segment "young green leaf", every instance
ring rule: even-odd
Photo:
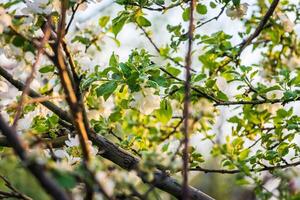
[[[117,86],[117,82],[113,81],[108,81],[110,82],[107,82],[103,84],[97,88],[96,89],[96,93],[98,97],[101,96],[103,96],[105,100],[107,100],[111,94],[115,91],[118,85]]]

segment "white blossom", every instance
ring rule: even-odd
[[[68,153],[66,152],[68,151],[61,149],[59,149],[54,151],[54,155],[58,158],[62,159],[62,160],[57,163],[59,165],[65,165],[67,166],[63,168],[68,168],[68,167],[73,165],[79,162],[82,159],[79,157],[75,157],[71,155]],[[66,159],[67,163],[66,162],[65,164],[63,159],[65,159]]]
[[[51,13],[52,9],[52,4],[48,1],[50,0],[25,0],[26,6],[28,7],[26,7],[22,10],[24,14],[32,14],[30,13],[44,14],[49,15]]]
[[[258,105],[257,110],[260,111],[266,110],[273,115],[277,114],[275,113],[280,109],[284,107],[279,103],[274,103],[276,104],[262,104]]]
[[[266,93],[266,97],[269,99],[281,99],[283,97],[284,93],[283,91],[279,90],[272,90],[274,91],[270,91]]]
[[[65,141],[65,144],[69,147],[75,147],[80,145],[79,138],[77,134],[75,137],[70,137],[72,136],[68,135],[68,140]]]
[[[288,68],[292,70],[295,69],[300,68],[300,57],[296,55],[293,55],[288,58],[283,59],[283,64],[285,64]]]
[[[6,82],[2,81],[0,81],[0,92],[3,93],[8,92],[8,86]]]
[[[216,79],[216,85],[218,86],[219,90],[223,92],[223,93],[227,93],[229,91],[227,91],[229,88],[229,86],[226,79],[224,77],[218,76]]]
[[[87,116],[89,120],[95,119],[93,120],[99,120],[100,115],[101,116],[105,118],[108,118],[112,112],[112,111],[114,107],[113,99],[111,98],[109,98],[105,101],[103,97],[100,97],[95,100],[98,106],[98,108],[96,109],[87,110]]]
[[[238,6],[227,8],[226,13],[226,15],[232,19],[232,20],[236,19],[240,19],[245,15],[246,15],[248,8],[249,4],[247,3],[243,3]]]
[[[295,25],[294,22],[291,21],[288,16],[282,13],[283,12],[278,12],[277,15],[280,20],[282,25],[284,29],[284,31],[288,32],[292,32]]]
[[[141,91],[132,93],[134,99],[135,100],[130,103],[130,106],[135,108],[139,110],[142,113],[146,115],[147,115],[151,114],[154,110],[159,108],[160,106],[160,96],[157,95],[153,93],[155,93],[155,89],[153,88],[143,88]]]
[[[11,16],[7,14],[4,8],[2,7],[0,7],[0,34],[3,33],[4,28],[5,28],[11,25]]]
[[[197,117],[202,116],[213,115],[215,111],[215,108],[212,103],[210,103],[207,99],[201,98],[201,99],[191,106],[191,115]]]
[[[112,196],[114,191],[115,186],[115,182],[110,178],[109,177],[107,173],[103,172],[97,172],[95,176],[96,179],[100,184],[108,195]]]
[[[79,136],[77,135],[74,137],[70,137],[72,136],[68,135],[68,140],[65,141],[65,144],[69,147],[78,147],[80,145]],[[91,154],[95,156],[98,152],[98,149],[93,147],[92,144],[92,143],[89,139],[88,143],[88,147],[91,153]],[[65,154],[61,154],[59,155],[63,155]],[[61,153],[60,151],[59,153]]]

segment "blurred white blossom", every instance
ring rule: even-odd
[[[288,58],[284,58],[282,62],[290,69],[292,70],[295,69],[300,68],[300,57],[296,55],[293,55]]]
[[[247,3],[243,3],[238,6],[234,6],[229,8],[227,8],[226,13],[226,15],[232,19],[232,20],[236,19],[240,19],[245,15],[246,15],[248,8],[249,4]]]
[[[292,32],[294,28],[295,25],[294,22],[291,21],[288,16],[281,12],[278,12],[277,15],[280,20],[282,25],[284,29],[284,31],[288,32]]]
[[[0,7],[0,35],[3,32],[4,28],[5,28],[11,25],[11,20],[12,22],[10,15],[8,15],[3,7]]]
[[[112,196],[114,191],[115,186],[115,182],[109,177],[107,173],[100,171],[96,173],[95,177],[96,179],[100,184],[108,195]]]
[[[272,90],[274,91],[270,91],[266,93],[266,97],[269,99],[281,99],[283,97],[284,93],[283,91],[279,90]]]
[[[147,115],[151,114],[154,110],[159,108],[160,106],[160,96],[155,94],[155,89],[153,88],[143,88],[141,91],[132,93],[134,99],[135,100],[130,103],[130,106],[135,108],[139,110],[142,113],[146,115]]]
[[[65,144],[69,147],[75,147],[80,145],[79,138],[79,137],[77,134],[75,137],[71,137],[71,135],[68,135],[68,140],[65,141]]]
[[[0,81],[0,92],[3,93],[7,92],[8,90],[8,86],[6,82],[2,81]]]
[[[26,7],[22,9],[22,12],[25,14],[29,14],[33,13],[44,14],[49,15],[52,11],[53,8],[51,2],[50,4],[49,0],[25,0]]]
[[[81,158],[80,157],[76,157],[69,154],[66,150],[60,149],[54,151],[54,155],[58,158],[63,159],[60,161],[58,161],[57,165],[60,165],[61,168],[67,169],[79,162],[80,162]],[[67,161],[66,163],[64,162]]]

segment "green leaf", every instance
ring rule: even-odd
[[[118,67],[119,63],[119,59],[118,56],[113,53],[110,58],[109,62],[109,66],[114,67]]]
[[[129,67],[124,63],[120,63],[120,65],[119,65],[121,69],[121,71],[122,71],[125,78],[129,78],[131,74],[131,68]]]
[[[202,4],[198,4],[196,7],[196,10],[199,14],[204,15],[207,13],[207,7],[206,6]]]
[[[98,19],[100,20],[98,22],[101,27],[105,27],[109,21],[110,19],[110,17],[108,16],[104,16]]]
[[[250,149],[244,149],[244,150],[240,152],[239,157],[240,160],[245,160],[248,156],[250,152]]]
[[[199,74],[195,77],[193,81],[196,82],[203,80],[205,77],[206,79],[206,74],[202,73]]]
[[[139,25],[143,27],[147,27],[151,26],[151,22],[149,20],[142,16],[139,16],[139,18],[138,16],[136,20]]]
[[[116,122],[122,118],[122,113],[121,115],[120,111],[117,111],[113,113],[109,116],[110,121],[115,122]]]
[[[82,88],[82,90],[86,90],[93,82],[97,81],[97,77],[95,76],[91,76],[93,77],[89,77],[83,81],[81,86]]]
[[[212,8],[216,8],[217,6],[214,2],[210,2],[210,7]]]
[[[26,40],[22,37],[20,36],[16,36],[13,38],[12,45],[13,43],[16,47],[20,47],[24,45],[25,41]]]
[[[226,94],[221,91],[218,91],[217,93],[217,97],[221,100],[228,101],[228,98]]]
[[[181,72],[182,71],[174,67],[168,66],[167,66],[166,70],[174,76],[178,76]]]
[[[52,170],[51,172],[55,179],[61,187],[65,188],[66,189],[71,189],[75,187],[77,183],[76,179],[72,174],[68,172],[64,172],[56,170]]]
[[[21,2],[23,1],[21,0],[12,0],[14,1],[9,1],[2,6],[6,9],[12,6]]]
[[[114,19],[113,18],[112,25],[112,32],[114,33],[115,37],[117,36],[119,32],[120,32],[127,21],[128,20],[128,16],[125,12],[125,14],[121,14],[121,15]]]
[[[75,36],[72,40],[71,42],[73,43],[76,42],[76,41],[81,43],[85,45],[89,45],[90,44],[90,40],[88,38],[80,36]]]
[[[165,143],[162,148],[162,151],[165,152],[167,151],[170,143]]]
[[[162,100],[164,101],[161,101],[159,110],[156,111],[156,116],[159,121],[165,124],[172,118],[172,109],[171,104],[166,100]]]
[[[188,21],[190,17],[190,8],[187,8],[183,11],[182,16],[182,17],[184,21]]]
[[[206,87],[209,88],[211,88],[215,85],[216,81],[215,79],[209,79],[206,83]]]
[[[105,100],[107,100],[111,94],[115,91],[118,85],[117,84],[115,81],[111,81],[107,82],[101,85],[100,87],[96,88],[96,93],[98,97],[101,96],[103,96]]]
[[[39,70],[40,73],[45,73],[54,72],[55,68],[55,66],[53,65],[48,65],[44,66],[41,68]]]
[[[239,6],[240,4],[240,0],[232,0],[232,1],[235,6]]]

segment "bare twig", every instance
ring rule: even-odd
[[[216,20],[220,19],[219,18],[223,13],[226,7],[230,1],[229,1],[226,3],[225,4],[221,9],[217,16],[211,18],[199,24],[195,27],[196,29],[199,28],[204,25],[212,21]]]
[[[40,59],[44,52],[44,47],[48,40],[50,36],[51,23],[50,18],[49,19],[46,23],[46,27],[44,33],[44,37],[43,37],[40,45],[37,51],[37,54],[36,59],[32,67],[31,72],[28,77],[25,83],[25,88],[24,88],[20,98],[18,106],[16,110],[16,112],[13,123],[13,127],[15,128],[20,117],[22,112],[23,106],[24,101],[26,96],[29,91],[30,85],[34,78],[36,69],[40,62]]]
[[[79,103],[79,99],[75,92],[77,90],[73,89],[76,88],[73,77],[70,72],[69,72],[65,63],[63,51],[63,41],[65,33],[65,27],[66,11],[68,2],[65,0],[61,2],[61,18],[58,29],[57,34],[57,40],[55,46],[55,56],[53,60],[55,64],[58,68],[61,81],[63,87],[66,93],[66,98],[68,103],[74,120],[74,124],[79,134],[80,142],[83,152],[84,159],[87,163],[90,159],[90,151],[88,145],[88,124],[85,123],[83,115],[82,107]]]
[[[249,169],[250,172],[257,172],[266,171],[270,171],[278,169],[285,169],[291,167],[299,166],[300,165],[300,161],[292,163],[285,163],[284,165],[266,166],[265,166],[261,168],[253,169]],[[213,169],[203,168],[199,166],[197,167],[188,169],[191,171],[198,171],[206,173],[215,173],[228,174],[232,174],[241,173],[242,171],[238,169],[236,170],[217,169]]]
[[[58,116],[65,121],[70,123],[71,122],[71,118],[68,113],[49,101],[42,101],[41,104],[48,108],[50,110]],[[0,75],[3,77],[14,86],[18,89],[18,90],[23,91],[25,87],[25,84],[18,80],[14,79],[14,77],[10,74],[3,68],[0,65]],[[28,94],[30,97],[35,98],[44,98],[46,97],[41,95],[35,91],[31,89],[29,89]]]
[[[270,7],[256,29],[253,34],[252,34],[245,40],[241,43],[239,51],[237,55],[239,56],[246,47],[259,35],[264,28],[266,24],[269,20],[270,16],[271,17],[275,10],[280,0],[273,0],[272,5],[271,3]]]
[[[24,107],[25,105],[30,104],[40,103],[55,99],[63,99],[66,97],[62,96],[41,96],[43,97],[39,97],[28,99],[24,101],[23,102]],[[13,109],[14,109],[18,107],[18,104],[16,103],[14,104],[12,104],[7,107]]]
[[[186,56],[186,67],[185,65],[186,73],[184,85],[185,92],[184,95],[184,107],[183,112],[184,124],[183,128],[184,138],[183,142],[184,146],[183,151],[183,180],[182,199],[184,200],[188,200],[190,199],[188,185],[188,175],[189,155],[188,151],[189,141],[189,118],[190,114],[189,112],[190,98],[191,82],[190,84],[191,78],[191,74],[190,72],[192,60],[192,46],[193,42],[194,22],[194,16],[195,0],[191,0],[190,3],[190,18],[189,22],[188,41],[188,48]]]
[[[160,7],[158,8],[144,6],[142,7],[136,3],[128,2],[124,5],[126,6],[128,5],[131,6],[135,6],[148,10],[153,11],[157,11],[159,12],[164,11],[164,12],[168,10],[176,7],[181,5],[182,3],[186,2],[190,1],[189,0],[187,1],[180,1],[177,3],[172,4],[168,6],[160,5]]]
[[[73,7],[72,8],[72,14],[70,19],[66,27],[65,33],[67,34],[72,23],[74,19],[76,13],[81,4],[84,4],[82,3],[86,2],[86,0],[82,0],[82,1],[78,3]]]
[[[240,44],[238,45],[239,47],[239,49],[236,55],[226,58],[222,64],[218,67],[216,71],[218,72],[221,69],[227,65],[232,61],[239,57],[246,47],[248,47],[256,37],[258,37],[264,28],[266,24],[267,23],[274,12],[279,2],[279,0],[273,0],[273,1],[268,10],[253,33],[245,40]]]
[[[3,198],[3,199],[6,198],[13,198],[25,200],[32,200],[32,198],[31,198],[26,195],[22,193],[13,186],[9,181],[9,180],[4,177],[5,176],[0,175],[0,179],[2,179],[4,181],[5,185],[11,192],[8,192],[0,191],[0,199]]]

